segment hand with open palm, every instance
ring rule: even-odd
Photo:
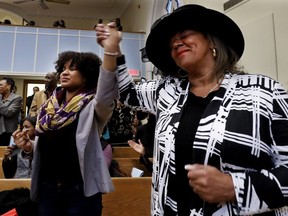
[[[131,147],[137,152],[143,156],[145,153],[145,148],[142,143],[140,139],[138,141],[139,143],[136,142],[132,140],[128,140],[128,143],[130,147]]]

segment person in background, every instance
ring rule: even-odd
[[[115,23],[116,23],[116,27],[118,31],[123,31],[123,27],[122,27],[120,18],[116,18]]]
[[[15,83],[13,79],[8,77],[5,77],[0,80],[0,146],[7,146],[9,145],[11,136],[13,132],[17,129],[18,125],[18,119],[21,111],[22,105],[23,100],[21,96],[14,93],[13,93],[12,89],[14,89]]]
[[[29,110],[31,106],[35,93],[39,91],[39,87],[38,86],[34,86],[33,89],[33,94],[27,97],[26,100],[27,113],[29,113]]]
[[[194,215],[287,215],[288,203],[286,188],[288,187],[288,93],[279,82],[265,75],[244,73],[237,64],[244,51],[244,36],[235,22],[223,13],[194,4],[187,4],[160,18],[154,23],[148,36],[145,47],[147,58],[166,76],[135,85],[125,65],[124,56],[110,57],[111,64],[118,64],[120,100],[126,105],[152,113],[156,115],[155,147],[153,160],[151,212],[152,216],[173,215],[189,216]],[[111,53],[120,53],[121,35],[112,24],[107,25],[99,24],[96,29],[98,43]]]
[[[9,19],[5,19],[3,23],[1,24],[11,25],[12,24],[10,20]]]
[[[136,110],[136,112],[132,110],[133,115],[132,126],[131,125],[132,129],[133,140],[135,140],[135,137],[137,132],[138,126],[142,125],[142,121],[140,120],[143,120],[145,117],[142,119],[141,119],[141,115],[139,119],[139,115],[137,115],[141,112],[137,112]]]
[[[16,130],[13,134],[15,137],[15,134],[21,132],[21,131],[25,133],[27,138],[31,141],[29,142],[28,142],[24,145],[18,145],[18,147],[15,143],[11,143],[13,144],[8,146],[4,153],[4,157],[3,159],[2,166],[5,177],[6,178],[31,178],[32,169],[31,162],[32,164],[33,153],[32,142],[33,142],[35,138],[35,134],[36,116],[33,117],[26,117],[23,121],[21,125],[21,128]]]
[[[109,131],[110,138],[109,140],[112,146],[115,145],[119,145],[117,144],[122,143],[127,145],[127,141],[133,138],[133,126],[134,114],[133,109],[132,111],[130,107],[124,106],[118,99],[117,101],[111,117],[108,122],[107,126]]]
[[[59,23],[59,27],[64,28],[66,28],[65,21],[64,20],[60,20]]]
[[[32,20],[30,21],[25,25],[28,26],[35,26],[35,21]]]
[[[42,106],[37,117],[36,130],[36,137],[33,146],[34,147],[32,164],[33,170],[31,182],[31,199],[34,201],[39,200],[39,216],[55,216],[59,215],[74,216],[91,215],[100,216],[102,211],[102,194],[110,192],[114,190],[106,160],[101,145],[100,136],[112,113],[114,106],[114,101],[118,96],[118,89],[113,87],[116,85],[116,77],[107,76],[107,72],[100,72],[100,67],[106,67],[105,60],[102,65],[101,59],[93,53],[82,53],[71,51],[61,52],[55,64],[56,70],[60,77],[60,86],[55,89],[52,95]],[[21,143],[25,144],[30,141],[24,136],[15,134],[13,137],[16,144]],[[106,83],[115,83],[107,88]]]
[[[140,154],[140,162],[145,165],[145,166],[151,173],[153,169],[151,160],[150,159],[148,159],[153,157],[154,139],[155,134],[156,118],[153,114],[146,113],[147,119],[148,117],[147,123],[138,126],[136,134],[134,140],[128,140],[128,142],[129,146],[133,148],[134,150]],[[139,110],[136,114],[141,113]],[[142,115],[145,114],[144,112]]]
[[[21,105],[21,107],[18,120],[18,124],[21,124],[21,121],[24,119],[25,115],[23,114],[25,114],[23,109],[23,105]],[[16,94],[17,92],[17,87],[15,84],[12,90],[12,93]],[[23,103],[23,100],[22,101]]]
[[[34,116],[38,115],[40,107],[43,105],[52,94],[52,93],[57,86],[58,80],[58,76],[56,72],[50,72],[45,75],[45,80],[44,78],[45,84],[45,89],[35,93],[35,94],[32,101],[29,112],[29,116]]]
[[[60,24],[58,20],[57,20],[53,22],[53,27],[59,27]]]
[[[112,160],[113,152],[112,147],[109,141],[109,136],[108,134],[108,138],[106,134],[108,133],[109,134],[108,128],[106,125],[103,130],[102,134],[100,138],[102,149],[104,153],[105,158],[107,162],[108,167],[109,169]]]
[[[136,152],[140,154],[140,161],[147,169],[151,174],[153,170],[153,164],[151,160],[149,158],[147,152],[146,154],[146,149],[142,143],[140,138],[139,138],[137,142],[133,140],[128,140],[128,142],[129,146],[135,150]]]
[[[142,142],[146,150],[147,151],[145,151],[148,157],[153,157],[154,136],[155,132],[155,127],[156,121],[155,116],[150,114],[151,113],[140,112],[142,111],[137,111],[136,113],[139,123],[137,126],[136,132],[133,140],[137,142],[140,138]]]

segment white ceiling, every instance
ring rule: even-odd
[[[80,18],[97,19],[101,18],[104,19],[108,19],[120,17],[125,10],[133,0],[69,0],[71,4],[63,4],[51,2],[46,2],[43,0],[50,9],[43,9],[40,5],[38,1],[42,0],[23,0],[23,3],[14,3],[21,0],[0,0],[0,8],[8,10],[20,15],[24,18],[28,18],[31,16],[65,17],[74,18]]]

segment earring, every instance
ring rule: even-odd
[[[214,47],[212,50],[212,54],[215,59],[217,55],[216,49]]]
[[[187,76],[187,75],[186,71],[185,71],[180,68],[178,71],[178,73],[179,77],[184,78],[188,77]]]

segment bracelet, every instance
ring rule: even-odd
[[[32,152],[33,150],[32,147],[30,151],[26,151],[24,148],[23,151],[25,154],[30,155]]]
[[[110,52],[104,51],[104,54],[110,56],[118,56],[119,53],[117,52]]]

